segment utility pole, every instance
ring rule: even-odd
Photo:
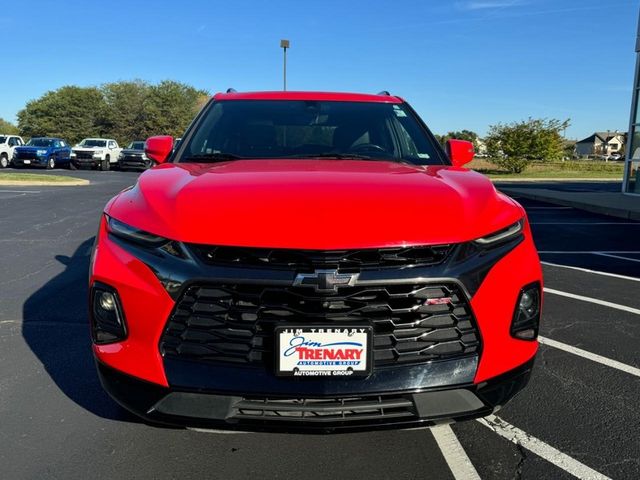
[[[287,50],[290,46],[290,44],[289,40],[283,39],[280,42],[280,47],[283,48],[284,53],[283,72],[283,90],[286,91],[287,89],[287,81],[286,77],[287,69],[287,65],[286,61],[287,57]]]

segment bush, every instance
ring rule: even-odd
[[[560,132],[569,126],[569,119],[563,122],[555,119],[530,119],[509,124],[499,124],[490,126],[489,134],[485,139],[489,155],[494,158],[493,163],[513,173],[522,173],[533,160],[556,160],[561,159],[564,153],[564,141]]]

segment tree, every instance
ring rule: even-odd
[[[28,102],[23,110],[17,113],[18,126],[22,135],[29,137],[38,136],[53,136],[62,138],[72,143],[76,143],[83,138],[91,136],[100,136],[107,133],[107,126],[105,121],[106,107],[104,96],[98,88],[90,87],[64,86],[57,90],[48,92],[38,99]]]
[[[555,119],[535,119],[529,118],[528,120],[506,124],[499,124],[490,126],[489,132],[485,139],[486,146],[493,163],[504,168],[513,173],[521,173],[534,160],[550,161],[562,158],[564,151],[564,143],[561,132],[569,126],[569,120],[562,121]]]
[[[479,136],[474,132],[466,129],[459,131],[451,131],[444,135],[444,141],[451,139],[465,140],[471,142],[476,146]]]
[[[109,132],[109,136],[116,139],[120,144],[124,145],[134,140],[143,140],[150,136],[152,131],[148,121],[148,107],[151,86],[142,80],[135,80],[104,84],[101,89],[104,96],[107,108],[107,113],[105,117],[106,128]]]
[[[20,133],[18,127],[12,123],[3,119],[4,118],[0,118],[0,134],[17,135]]]
[[[151,134],[162,134],[181,137],[191,121],[197,113],[203,101],[203,97],[208,96],[208,92],[174,81],[165,80],[158,84],[150,87],[147,108],[146,127]]]

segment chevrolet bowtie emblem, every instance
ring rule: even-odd
[[[339,286],[350,286],[354,284],[357,279],[358,274],[339,273],[335,270],[317,270],[313,273],[301,273],[296,276],[293,286],[312,287],[318,292],[335,292]]]

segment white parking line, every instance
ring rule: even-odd
[[[561,452],[555,448],[517,428],[500,418],[493,415],[476,420],[480,423],[504,438],[530,451],[553,464],[572,475],[580,479],[601,480],[610,480],[610,478],[594,470],[575,459]]]
[[[539,336],[538,339],[540,343],[590,360],[635,376],[640,377],[640,369],[608,358],[584,350],[543,336]]]
[[[606,272],[598,271],[585,268],[572,266],[568,265],[562,265],[554,263],[542,261],[540,263],[547,266],[555,267],[574,270],[583,272],[593,274],[611,277],[626,280],[640,282],[640,278],[636,278],[623,275]]]
[[[637,259],[620,256],[607,253],[599,252],[595,252],[594,255],[597,255],[612,258],[619,259],[627,261],[636,262],[640,263],[640,259]]]
[[[453,475],[456,480],[480,480],[480,476],[470,460],[455,434],[449,425],[440,425],[431,428],[431,431]]]
[[[540,254],[567,254],[571,255],[576,254],[588,254],[592,255],[597,254],[640,254],[640,251],[553,251],[555,250],[550,251],[549,250],[545,251],[541,250],[537,252]]]
[[[640,223],[626,222],[531,222],[530,225],[577,225],[600,226],[622,225],[633,226],[640,226]]]
[[[592,303],[627,312],[635,314],[640,315],[640,309],[635,308],[602,300],[589,297],[566,292],[557,290],[551,288],[545,287],[544,292],[566,297],[587,302]]]

